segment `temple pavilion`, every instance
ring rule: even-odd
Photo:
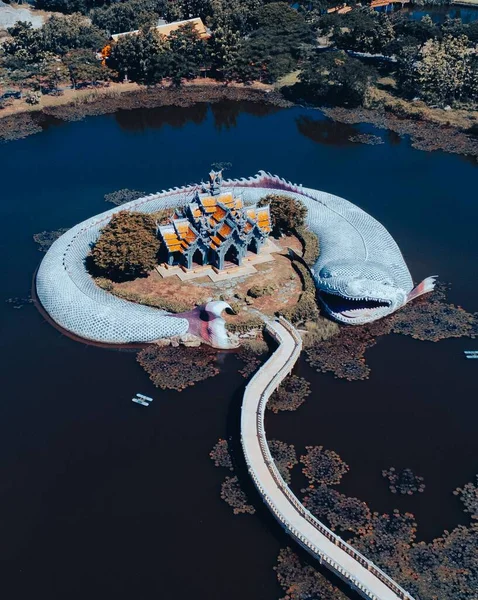
[[[209,186],[204,186],[202,194],[196,193],[194,200],[175,213],[168,224],[158,226],[157,230],[158,236],[161,241],[160,260],[168,265],[178,265],[191,269],[195,265],[210,265],[220,270],[232,263],[240,266],[248,251],[258,253],[267,239],[271,229],[269,206],[244,206],[242,198],[235,198],[232,192],[221,193],[222,174],[212,171]]]

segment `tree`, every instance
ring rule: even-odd
[[[54,12],[59,12],[69,14],[77,12],[85,14],[91,9],[102,5],[111,3],[111,0],[36,0],[35,3],[36,8]]]
[[[179,86],[183,78],[186,79],[193,79],[199,76],[200,72],[200,68],[206,66],[206,48],[197,31],[193,25],[187,24],[171,32],[167,40],[169,49],[169,74],[174,84]]]
[[[211,0],[211,15],[208,22],[214,34],[220,28],[225,28],[230,30],[240,36],[244,36],[251,32],[256,25],[255,18],[255,13],[262,5],[261,0]]]
[[[264,206],[269,205],[273,226],[274,233],[289,233],[304,225],[304,221],[307,214],[307,209],[303,203],[293,197],[276,194],[270,194],[259,200],[259,206]]]
[[[48,53],[40,63],[39,66],[38,80],[40,92],[52,92],[58,95],[60,93],[58,88],[60,83],[65,81],[69,78],[69,74],[68,70],[58,57],[52,54]]]
[[[204,20],[212,13],[210,0],[176,0],[167,2],[166,13],[166,18],[170,21],[184,20],[195,17],[199,17]]]
[[[136,34],[121,37],[112,45],[111,54],[109,61],[109,65],[123,76],[127,75],[130,80],[145,84],[151,84],[161,80],[166,73],[158,73],[158,66],[159,56],[163,53],[167,51],[167,45],[165,39],[162,39],[154,28],[146,30],[141,30]]]
[[[166,4],[165,0],[130,0],[126,2],[117,2],[110,5],[98,8],[92,11],[91,15],[92,23],[101,29],[108,31],[111,34],[131,31],[146,27],[155,26],[159,18],[164,15]]]
[[[59,16],[53,15],[40,30],[41,36],[41,45],[43,50],[57,54],[62,55],[73,49],[91,49],[92,51],[101,49],[107,41],[107,37],[104,31],[93,25],[84,17],[78,14],[74,14],[69,16]]]
[[[372,10],[355,10],[344,16],[341,31],[335,37],[336,44],[338,48],[360,52],[375,53],[382,53],[393,40],[395,36],[394,30],[390,20],[384,13],[378,13]]]
[[[299,78],[304,85],[306,90],[313,100],[325,99],[340,104],[358,105],[362,104],[371,85],[377,77],[377,73],[372,67],[363,64],[360,60],[350,57],[342,51],[317,54],[310,58],[304,66]]]
[[[238,73],[238,62],[241,49],[241,36],[226,25],[216,29],[212,38],[209,42],[208,49],[212,64],[212,68],[219,72],[222,77],[225,81],[230,81],[236,78]]]
[[[114,75],[114,71],[105,66],[103,66],[89,50],[78,49],[71,51],[63,57],[63,62],[68,71],[71,82],[74,89],[80,84],[96,84],[99,82],[109,81]]]
[[[426,15],[418,21],[409,19],[407,15],[403,19],[399,19],[395,25],[395,33],[397,37],[397,42],[404,38],[409,40],[414,39],[417,46],[421,47],[429,39],[441,37],[440,28],[434,23],[429,15]]]
[[[446,34],[443,40],[430,40],[425,43],[414,66],[417,85],[423,98],[428,102],[443,105],[467,99],[467,93],[474,88],[473,80],[476,76],[476,50],[469,48],[469,40],[465,35],[455,38]]]
[[[255,13],[256,28],[245,42],[242,53],[242,60],[254,66],[265,76],[260,78],[272,82],[296,68],[298,60],[303,56],[313,41],[312,31],[301,14],[284,2],[273,2],[262,7]]]
[[[156,235],[156,226],[152,217],[146,214],[126,211],[122,211],[115,214],[107,225],[102,229],[99,237],[90,255],[95,274],[100,274],[116,281],[122,281],[147,275],[156,265],[160,243]]]

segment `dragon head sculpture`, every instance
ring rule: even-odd
[[[436,277],[428,277],[411,291],[404,289],[394,281],[390,268],[377,262],[353,260],[349,259],[330,262],[322,266],[318,272],[314,272],[317,287],[319,291],[319,296],[327,313],[337,321],[347,324],[356,325],[368,323],[384,317],[396,311],[417,296],[433,291]]]

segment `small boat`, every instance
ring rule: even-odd
[[[478,350],[466,350],[464,351],[465,355],[471,355],[478,354]]]
[[[149,406],[149,403],[145,401],[138,398],[133,398],[132,401],[136,403],[140,404],[144,406]]]
[[[153,400],[153,398],[149,397],[139,393],[136,394],[137,397],[147,401],[152,402]]]

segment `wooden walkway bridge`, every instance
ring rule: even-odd
[[[415,599],[370,561],[317,520],[300,502],[282,478],[274,462],[267,443],[264,428],[264,414],[267,402],[272,393],[291,371],[299,356],[302,348],[302,341],[299,334],[284,318],[266,325],[267,329],[279,344],[278,348],[247,385],[243,399],[241,418],[241,440],[248,469],[256,487],[268,507],[284,529],[290,535],[313,556],[344,580],[364,597],[371,600],[413,600]]]

